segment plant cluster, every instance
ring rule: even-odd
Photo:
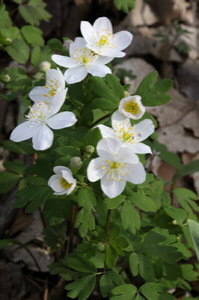
[[[1,173],[0,182],[3,188],[1,193],[6,193],[18,184],[16,207],[25,209],[26,213],[31,213],[40,207],[47,224],[44,232],[46,243],[50,246],[56,260],[50,267],[51,273],[59,275],[68,283],[65,287],[69,298],[83,300],[99,297],[112,300],[169,300],[176,299],[178,294],[192,290],[191,282],[198,279],[197,266],[191,258],[193,245],[187,223],[188,218],[196,221],[198,212],[197,195],[189,189],[175,187],[176,179],[195,170],[199,162],[183,166],[176,155],[167,151],[166,147],[158,143],[154,132],[157,122],[146,110],[145,106],[155,106],[167,103],[171,99],[167,92],[173,86],[170,79],[159,80],[156,70],[147,75],[140,84],[133,95],[127,94],[128,86],[123,86],[112,72],[111,61],[116,57],[121,57],[126,54],[122,51],[131,43],[132,35],[128,32],[124,31],[113,34],[110,21],[104,17],[96,20],[93,26],[87,22],[80,23],[83,38],[79,37],[69,45],[69,53],[58,41],[53,39],[42,50],[39,46],[32,49],[31,59],[37,66],[42,52],[48,49],[48,53],[55,52],[52,56],[52,61],[67,69],[63,75],[62,70],[47,67],[46,79],[40,74],[31,78],[27,71],[19,67],[7,72],[13,77],[6,87],[12,97],[18,93],[21,80],[24,87],[22,93],[27,92],[33,103],[28,112],[29,99],[25,98],[25,119],[11,133],[10,141],[5,141],[5,147],[17,153],[26,154],[32,156],[32,162],[26,166],[19,160],[5,163],[6,171]],[[158,155],[177,169],[169,193],[166,189],[168,183],[148,172],[143,167],[147,162],[147,156],[151,154]],[[2,240],[0,244],[2,248],[16,242],[10,240]],[[193,296],[186,299],[198,299]]]

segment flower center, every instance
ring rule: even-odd
[[[106,162],[106,166],[108,167],[107,171],[107,175],[108,175],[110,180],[116,180],[123,181],[125,176],[128,175],[129,171],[128,171],[126,163],[124,163],[113,161],[107,160]]]
[[[45,121],[47,118],[48,113],[50,109],[50,107],[48,103],[44,101],[40,101],[42,102],[35,103],[31,108],[30,106],[30,110],[28,114],[27,116],[26,114],[26,118],[29,120],[34,121],[38,123],[43,122],[45,123]]]
[[[53,79],[55,80],[50,80],[49,83],[44,86],[48,89],[48,93],[43,95],[45,97],[52,97],[56,94],[58,87],[59,89],[59,84],[57,80]]]
[[[61,179],[60,177],[60,184],[63,188],[67,190],[71,188],[72,184],[70,183],[62,177]]]
[[[104,35],[102,35],[102,36],[98,42],[96,43],[100,46],[104,46],[108,41],[108,36]]]
[[[116,130],[114,130],[117,137],[124,142],[130,143],[134,142],[134,138],[132,130],[132,127],[126,128],[124,127],[122,127]]]
[[[74,59],[75,59],[80,63],[86,65],[91,62],[91,63],[95,61],[96,60],[98,56],[91,50],[87,48],[82,48],[84,49],[77,49],[77,50],[73,55]]]
[[[123,109],[127,112],[135,115],[139,113],[140,112],[140,108],[138,104],[135,102],[129,101],[125,103]]]

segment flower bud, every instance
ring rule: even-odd
[[[1,76],[1,81],[5,83],[6,83],[10,82],[11,78],[8,74],[5,74]]]
[[[70,161],[70,164],[71,168],[80,168],[82,164],[82,161],[80,157],[72,157]]]
[[[64,41],[63,46],[66,50],[68,50],[70,46],[70,45],[73,41],[70,39],[68,39]]]
[[[85,151],[86,153],[91,154],[95,151],[95,147],[91,145],[87,145],[89,146],[86,146]]]
[[[97,242],[97,246],[96,244],[98,250],[101,252],[103,252],[105,250],[105,246],[104,243],[100,242],[98,244]]]
[[[5,40],[6,44],[8,45],[12,44],[12,41],[14,41],[10,38],[8,36]]]
[[[131,94],[127,91],[124,91],[124,97],[129,97],[130,95]]]
[[[47,72],[51,67],[51,64],[47,61],[42,61],[44,62],[40,63],[39,68],[39,70],[43,72]]]

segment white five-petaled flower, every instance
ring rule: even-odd
[[[101,187],[104,193],[110,198],[114,198],[123,192],[127,181],[136,184],[140,184],[145,181],[146,175],[143,165],[139,161],[137,155],[136,155],[126,147],[121,146],[121,143],[114,139],[110,138],[106,138],[99,141],[97,148],[98,158],[92,159],[88,166],[87,173],[88,179],[92,182],[99,180],[101,180]]]
[[[86,46],[90,49],[96,53],[100,55],[114,57],[121,57],[125,56],[125,53],[121,51],[126,48],[130,45],[133,37],[131,33],[127,31],[121,31],[114,34],[113,33],[112,25],[110,21],[107,17],[100,17],[94,22],[93,27],[89,22],[85,21],[81,21],[81,32],[86,41]]]
[[[57,166],[53,168],[53,170],[55,174],[51,176],[48,182],[48,185],[54,190],[54,194],[56,195],[60,195],[69,194],[75,189],[76,185],[76,179],[74,178],[70,169],[66,167],[62,166]]]
[[[154,131],[154,126],[153,122],[149,119],[146,119],[140,122],[133,126],[128,118],[124,117],[120,112],[116,111],[112,116],[112,128],[108,127],[104,125],[98,125],[97,127],[99,128],[103,138],[112,138],[116,139],[129,148],[132,152],[137,153],[143,154],[147,153],[151,153],[151,148],[143,143],[141,142],[150,136]]]
[[[45,150],[51,147],[53,140],[54,136],[52,130],[49,128],[56,129],[60,129],[70,127],[75,124],[77,120],[75,116],[72,112],[66,111],[58,113],[59,110],[62,104],[56,105],[55,106],[44,101],[40,101],[35,103],[31,108],[27,116],[26,115],[27,120],[19,125],[13,130],[11,134],[10,139],[15,142],[20,142],[32,138],[33,148],[37,150]]]
[[[49,69],[46,73],[46,82],[45,86],[38,86],[32,89],[30,93],[29,94],[30,99],[34,101],[34,102],[38,102],[43,101],[48,102],[54,105],[54,106],[58,105],[58,106],[62,105],[65,100],[67,91],[67,88],[65,88],[65,81],[64,77],[62,73],[59,69],[55,70],[56,69]]]
[[[94,76],[104,77],[107,74],[111,74],[111,69],[104,65],[113,59],[112,57],[108,57],[100,56],[95,53],[91,50],[86,47],[86,44],[84,39],[80,37],[77,37],[74,42],[70,44],[69,51],[70,57],[59,55],[52,55],[52,59],[55,63],[68,69],[64,74],[65,79],[68,84],[76,83],[82,81],[86,77],[88,73],[92,74]]]
[[[144,115],[145,111],[145,107],[142,105],[141,98],[139,95],[132,95],[134,96],[129,96],[122,99],[121,100],[119,104],[119,112],[123,114],[125,117],[136,120],[137,119],[139,119]]]

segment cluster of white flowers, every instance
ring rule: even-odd
[[[105,17],[101,17],[94,22],[93,27],[89,22],[81,21],[81,32],[84,38],[78,37],[70,44],[69,51],[70,57],[58,55],[52,55],[52,60],[59,65],[67,68],[64,74],[58,69],[48,69],[46,73],[46,82],[45,86],[39,86],[34,88],[29,94],[30,99],[34,102],[29,112],[26,116],[26,121],[17,126],[11,134],[10,139],[16,142],[23,141],[32,138],[33,148],[37,150],[44,150],[50,148],[53,142],[53,131],[50,129],[60,129],[72,126],[77,122],[75,115],[70,111],[59,112],[59,111],[65,100],[67,92],[65,85],[65,81],[69,84],[79,82],[85,78],[88,73],[94,76],[104,77],[107,74],[111,73],[111,69],[105,65],[117,57],[122,57],[126,54],[122,51],[132,42],[132,34],[126,31],[121,31],[113,35],[112,26],[110,20]],[[127,181],[136,184],[144,182],[146,175],[143,165],[139,161],[137,153],[151,153],[150,147],[141,142],[154,132],[154,127],[153,123],[150,119],[146,119],[133,126],[130,119],[136,120],[141,118],[145,112],[145,108],[142,104],[140,96],[129,96],[120,101],[118,109],[112,116],[112,129],[102,124],[97,126],[103,137],[99,142],[97,146],[97,153],[99,157],[91,160],[88,167],[87,172],[88,179],[93,182],[101,179],[101,187],[103,191],[108,197],[113,198],[122,193],[125,187]],[[55,195],[69,194],[76,188],[76,182],[70,170],[64,166],[57,166],[53,169],[55,174],[50,177],[48,184],[54,191]]]
[[[34,150],[45,150],[51,147],[54,137],[52,129],[60,129],[70,127],[74,125],[77,121],[76,117],[72,112],[66,111],[58,113],[65,100],[67,89],[65,86],[65,81],[63,75],[59,69],[49,69],[46,74],[46,82],[45,86],[39,86],[34,88],[29,94],[30,99],[34,102],[29,112],[26,116],[26,121],[17,126],[12,132],[10,138],[12,141],[19,142],[32,138],[33,146]]]
[[[134,96],[130,96],[122,99],[119,104],[119,108],[112,116],[112,128],[102,125],[96,126],[99,128],[103,138],[97,145],[97,152],[99,157],[91,160],[87,170],[88,179],[92,182],[99,180],[101,180],[101,187],[104,193],[110,198],[114,198],[123,192],[127,181],[135,184],[140,184],[144,182],[146,177],[146,173],[144,167],[139,161],[139,159],[136,153],[151,153],[150,147],[141,142],[149,137],[154,131],[154,127],[153,123],[150,119],[146,119],[133,126],[131,123],[130,119],[138,119],[142,117],[145,111],[145,109],[141,102],[141,98],[136,95]]]
[[[78,37],[70,44],[69,49],[69,53],[70,57],[59,55],[53,55],[52,60],[57,64],[66,68],[68,68],[64,74],[65,79],[68,84],[76,83],[82,81],[86,77],[88,73],[94,76],[103,77],[107,74],[111,74],[111,69],[105,65],[117,57],[122,57],[126,54],[122,50],[129,46],[132,40],[132,34],[127,31],[121,31],[115,34],[113,34],[112,24],[108,18],[104,17],[100,17],[94,22],[93,26],[88,22],[82,20],[80,28],[83,37]]]

